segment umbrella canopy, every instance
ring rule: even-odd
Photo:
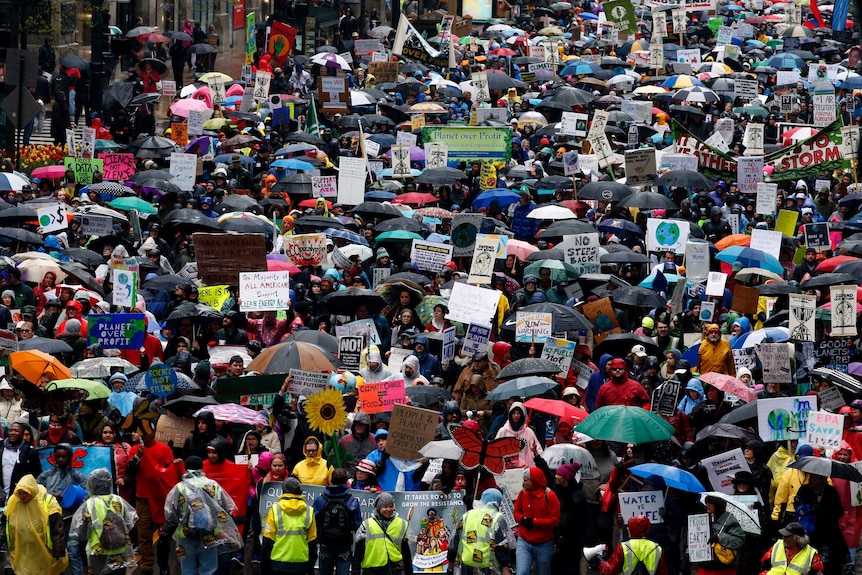
[[[307,330],[300,330],[284,339],[284,342],[294,341],[308,343],[315,345],[337,357],[339,350],[339,343],[337,338],[327,333],[316,330],[305,329]]]
[[[732,246],[723,250],[716,255],[716,259],[731,264],[738,262],[745,268],[750,267],[762,268],[780,274],[784,274],[784,269],[781,263],[772,255],[760,250],[748,247]]]
[[[633,194],[633,190],[628,186],[619,182],[607,181],[590,182],[578,191],[578,199],[585,200],[619,201]]]
[[[696,437],[697,441],[716,438],[738,439],[746,441],[760,439],[757,435],[736,425],[728,423],[720,422],[706,427],[699,432]]]
[[[528,218],[542,220],[559,220],[576,219],[577,215],[568,208],[558,205],[546,205],[533,209],[527,216]]]
[[[171,412],[181,416],[185,416],[189,412],[199,411],[202,406],[207,406],[218,405],[217,400],[210,396],[203,397],[191,395],[186,395],[164,403],[162,407]]]
[[[745,402],[755,401],[757,398],[756,392],[734,377],[733,376],[712,372],[708,372],[699,376],[700,381],[734,396]]]
[[[298,369],[308,371],[333,371],[335,367],[326,351],[312,344],[294,341],[280,344],[265,349],[248,365],[248,370],[264,373],[288,373],[292,369]]]
[[[562,282],[577,279],[580,274],[577,268],[565,262],[557,260],[547,259],[531,263],[524,271],[524,275],[533,275],[539,277],[541,268],[550,270],[550,276],[553,281],[558,282]]]
[[[654,184],[658,187],[672,187],[695,188],[707,190],[712,189],[713,185],[711,181],[697,171],[687,170],[672,170],[658,178]]]
[[[504,382],[498,386],[486,396],[487,401],[502,400],[514,397],[518,397],[522,398],[540,395],[560,385],[559,383],[546,377],[534,376],[531,375],[517,378]]]
[[[807,290],[828,287],[832,285],[851,284],[858,283],[854,276],[846,273],[826,273],[811,278],[802,282],[800,285],[803,290]]]
[[[439,387],[423,385],[419,385],[406,388],[406,394],[410,399],[412,404],[425,407],[431,406],[435,404],[440,404],[452,398],[451,394],[448,390]]]
[[[588,319],[580,313],[571,308],[564,305],[544,302],[526,306],[518,310],[524,312],[548,313],[552,314],[552,332],[575,331],[583,331],[592,329],[592,325]],[[505,321],[501,329],[511,331],[515,329],[516,325],[516,318],[514,313],[510,318]]]
[[[428,443],[419,450],[420,454],[429,459],[441,459],[460,460],[464,451],[453,439],[439,441],[432,441]],[[408,388],[408,391],[417,388]]]
[[[88,379],[72,378],[68,379],[55,380],[48,383],[44,386],[45,391],[49,392],[63,390],[77,390],[81,392],[81,399],[86,400],[107,399],[110,393],[108,386],[101,382]]]
[[[582,422],[576,426],[576,431],[587,435],[595,439],[638,444],[669,440],[675,433],[674,427],[658,415],[639,407],[623,406],[614,405],[601,407],[592,413]]]
[[[194,417],[198,416],[203,412],[211,412],[215,419],[234,423],[254,426],[259,425],[270,425],[265,417],[257,411],[235,404],[230,403],[205,406],[195,413]]]
[[[755,509],[750,509],[748,503],[741,501],[730,495],[715,491],[711,492],[702,492],[700,499],[703,504],[708,496],[720,499],[726,502],[726,510],[736,518],[743,531],[755,535],[760,535],[762,532],[758,516],[758,511]]]
[[[818,378],[824,379],[849,392],[855,394],[862,394],[862,384],[855,378],[850,375],[828,368],[820,367],[809,371],[812,375]]]
[[[799,459],[788,465],[789,468],[796,469],[810,474],[833,478],[843,479],[854,482],[862,482],[862,473],[852,465],[833,460],[819,457],[807,456]]]
[[[29,382],[36,384],[40,382],[42,374],[48,371],[52,371],[55,377],[59,379],[70,379],[73,377],[70,371],[56,358],[43,351],[37,350],[28,350],[15,352],[10,355],[11,367]]]
[[[560,466],[569,463],[579,463],[581,467],[580,471],[582,480],[598,482],[600,475],[600,471],[593,455],[585,448],[579,445],[564,443],[562,444],[556,444],[546,448],[540,456],[548,465],[550,469],[555,470]]]
[[[139,367],[122,358],[101,357],[85,359],[74,364],[70,367],[70,371],[73,376],[77,378],[99,379],[104,378],[108,378],[112,372],[112,368],[120,367],[127,376],[139,370]]]
[[[377,313],[385,307],[386,303],[382,296],[373,290],[357,288],[349,288],[347,289],[332,293],[325,297],[322,301],[328,311],[332,314],[353,316],[356,312],[357,307],[361,305],[366,305],[370,314]]]
[[[635,345],[643,345],[649,355],[661,355],[658,347],[653,339],[632,333],[612,333],[603,340],[596,348],[594,352],[594,357],[599,357],[605,353],[611,353],[616,356],[618,350],[623,348],[630,349]]]
[[[588,413],[584,410],[574,406],[567,402],[555,399],[539,398],[531,398],[524,403],[525,408],[556,416],[560,418],[560,423],[564,422],[573,426],[587,418]]]
[[[631,195],[622,200],[620,205],[628,208],[635,207],[641,210],[652,210],[657,209],[676,210],[680,207],[668,197],[658,193],[646,192],[639,192]]]
[[[658,293],[650,289],[637,286],[622,286],[612,292],[612,298],[615,303],[647,308],[660,308],[666,306],[666,300]]]
[[[734,343],[732,347],[735,349],[745,349],[753,347],[767,338],[771,338],[774,343],[786,342],[789,338],[789,329],[782,327],[769,327],[743,334]]]
[[[516,378],[520,378],[530,375],[556,375],[559,371],[559,367],[550,361],[538,358],[524,358],[515,361],[503,368],[497,376],[496,380],[503,380]]]
[[[630,470],[632,475],[645,479],[654,483],[655,477],[660,478],[667,487],[674,488],[678,490],[693,493],[699,493],[703,492],[705,488],[695,476],[689,472],[678,468],[667,465],[655,463],[646,463],[634,466]]]

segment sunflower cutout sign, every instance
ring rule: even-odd
[[[343,429],[347,418],[347,412],[342,395],[336,388],[329,388],[323,391],[308,397],[305,406],[306,414],[311,428],[322,433],[327,436],[323,449],[326,460],[338,467],[344,467],[348,455],[337,439],[337,432]]]

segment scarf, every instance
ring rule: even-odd
[[[60,443],[64,436],[66,432],[67,428],[65,425],[50,425],[49,423],[48,434],[49,442],[52,444]]]

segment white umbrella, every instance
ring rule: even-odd
[[[374,255],[370,247],[358,244],[350,244],[339,249],[345,256],[349,258],[355,255],[359,256],[360,261],[367,261]]]
[[[535,209],[527,215],[528,218],[542,220],[559,220],[576,219],[577,215],[568,208],[557,205],[547,205]]]
[[[56,261],[53,257],[46,253],[42,252],[35,252],[31,251],[29,252],[24,252],[12,255],[11,258],[14,262],[23,262],[27,260],[34,259],[39,259],[52,261]]]
[[[460,89],[459,84],[439,76],[434,78],[429,82],[428,86],[446,87],[450,87]]]
[[[374,97],[369,94],[368,93],[356,90],[350,90],[350,106],[372,106],[376,105],[377,101]]]
[[[718,492],[705,492],[701,494],[701,502],[705,502],[706,497],[710,496],[727,501],[726,511],[735,517],[743,530],[747,533],[758,535],[762,533],[757,512],[749,507],[749,504],[740,500],[733,496]]]
[[[488,32],[505,31],[513,29],[511,28],[513,27],[507,24],[496,24],[486,28],[487,33]]]
[[[697,86],[681,89],[674,93],[673,99],[679,101],[685,101],[703,103],[708,103],[717,102],[720,98],[715,92],[707,88]]]
[[[624,87],[626,90],[630,90],[634,86],[635,79],[630,76],[626,74],[621,74],[614,76],[608,80],[608,85],[615,87]]]
[[[336,64],[343,70],[352,70],[349,64],[341,55],[325,52],[316,54],[310,58],[311,61],[322,66],[327,66],[328,63],[331,67],[332,62]]]
[[[127,216],[115,210],[93,204],[83,205],[73,210],[72,214],[83,214],[110,217],[117,220],[127,222],[129,221]]]
[[[433,441],[429,442],[419,450],[420,454],[429,459],[446,459],[459,460],[463,454],[463,450],[455,441],[451,440]]]
[[[22,274],[22,280],[35,283],[40,283],[44,277],[46,273],[50,272],[55,274],[55,278],[57,282],[63,281],[68,275],[61,270],[55,260],[50,261],[43,259],[29,259],[20,263],[18,267]]]

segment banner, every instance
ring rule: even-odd
[[[240,311],[244,312],[263,311],[278,311],[288,309],[291,303],[289,295],[290,288],[289,271],[278,271],[268,272],[252,272],[239,274],[239,287]]]
[[[273,20],[271,27],[268,45],[268,53],[272,55],[274,63],[279,67],[284,67],[286,60],[292,52],[294,48],[298,30],[288,25],[277,20]]]
[[[144,344],[147,320],[145,314],[125,314],[116,313],[112,314],[91,314],[87,316],[88,328],[88,345],[99,343],[104,349],[140,349]]]
[[[422,129],[422,141],[426,143],[441,142],[446,144],[448,148],[448,161],[464,161],[483,160],[508,162],[511,158],[512,144],[512,132],[510,127],[471,127],[449,126],[427,126]]]
[[[416,539],[410,538],[410,545],[413,562],[412,573],[446,572],[448,547],[455,538],[456,527],[467,510],[464,501],[464,490],[454,490],[447,494],[437,491],[389,492],[395,500],[396,513],[409,524],[409,531],[417,535]],[[282,494],[282,482],[267,482],[261,486],[259,514],[265,523],[270,508],[276,503]],[[361,490],[349,490],[349,493],[358,499],[363,520],[373,517],[375,511],[374,502],[376,494]],[[302,489],[306,504],[311,508],[315,499],[323,494],[325,488],[321,486],[303,484]]]
[[[326,256],[326,236],[323,232],[313,234],[285,235],[283,239],[284,241],[284,250],[290,260],[297,266],[319,266]]]

